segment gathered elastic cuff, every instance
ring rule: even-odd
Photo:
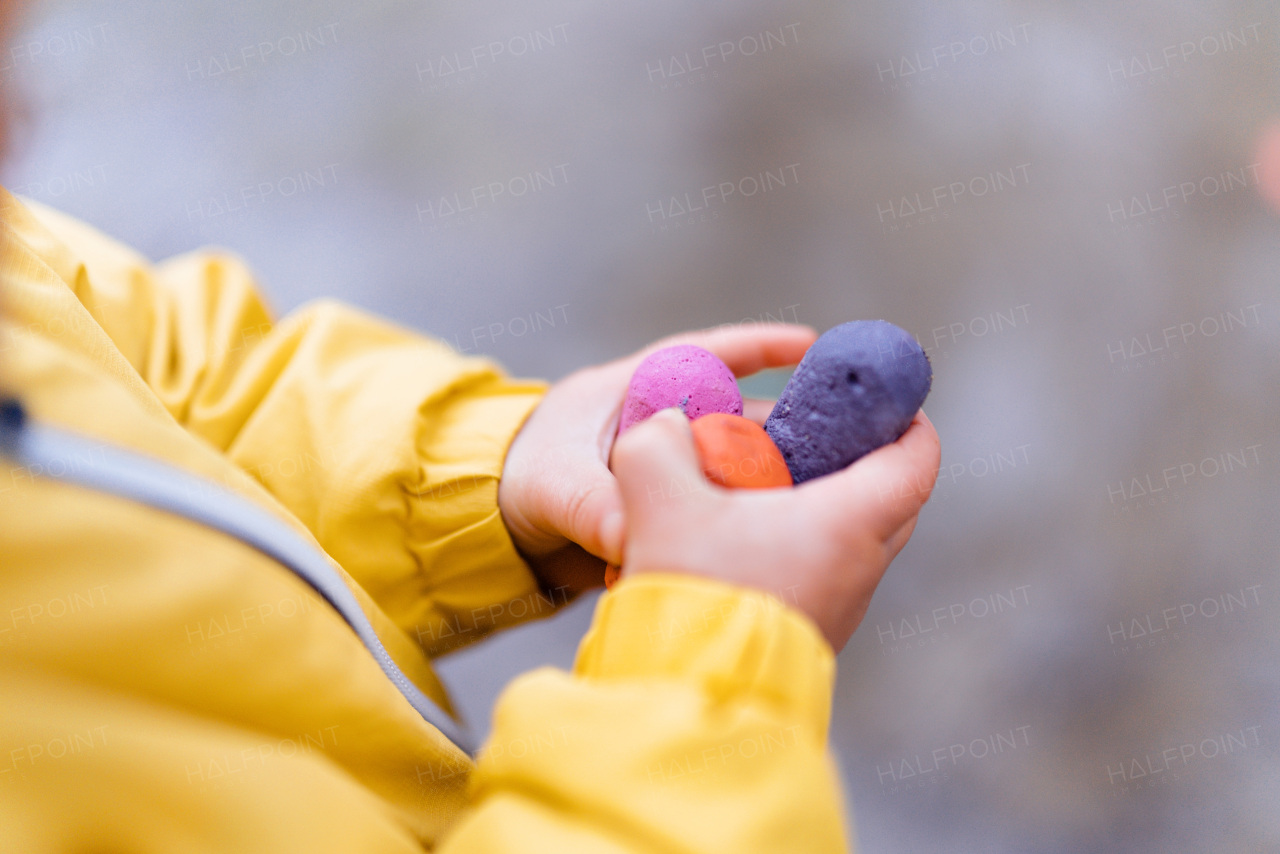
[[[548,616],[565,603],[566,596],[543,592],[530,566],[519,553],[498,508],[497,493],[506,453],[524,422],[546,393],[546,383],[493,376],[458,393],[452,400],[433,402],[416,439],[419,466],[415,480],[405,486],[410,510],[407,525],[410,550],[424,568],[423,601],[430,603],[430,610],[413,622],[419,641],[433,655],[451,651],[498,630],[534,618]]]
[[[580,646],[574,672],[582,677],[603,680],[660,679],[698,682],[711,697],[722,702],[754,701],[770,705],[786,716],[803,721],[824,741],[829,723],[835,673],[835,654],[808,617],[766,592],[685,574],[646,573],[626,578],[601,597],[592,625]]]

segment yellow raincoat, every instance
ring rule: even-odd
[[[238,540],[185,518],[47,477],[0,456],[0,849],[7,851],[550,852],[845,851],[841,795],[826,743],[835,664],[831,650],[809,620],[766,594],[672,574],[629,579],[603,597],[571,674],[543,668],[513,681],[499,701],[490,738],[474,762],[413,710],[337,612],[296,575]],[[273,323],[244,264],[226,252],[195,252],[155,265],[73,219],[0,190],[0,396],[16,397],[34,419],[164,460],[246,498],[325,551],[403,672],[436,702],[449,708],[431,658],[564,603],[540,589],[503,528],[495,489],[508,445],[546,384],[509,379],[494,365],[331,301],[319,301]],[[59,464],[93,466],[91,451]]]

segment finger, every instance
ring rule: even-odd
[[[629,539],[653,534],[663,521],[681,513],[681,508],[700,492],[710,488],[702,472],[690,427],[684,415],[674,408],[661,411],[624,433],[614,445],[611,467],[620,489]]]
[[[882,534],[887,535],[917,513],[930,496],[936,481],[940,464],[940,443],[933,426],[923,412],[919,412],[904,435],[898,440],[873,452],[850,466],[851,473],[861,479],[867,491],[868,511],[873,491],[875,511],[868,512],[871,518],[877,518],[883,523]],[[856,470],[862,462],[861,472]]]
[[[572,475],[566,474],[564,483],[572,485],[573,491],[562,504],[562,518],[552,520],[553,529],[558,531],[569,540],[580,545],[589,553],[610,562],[620,561],[624,522],[622,497],[616,481],[598,458],[584,457],[575,467],[579,471]]]
[[[908,521],[893,534],[885,544],[885,550],[890,562],[895,559],[908,542],[913,533],[918,521],[918,515],[913,515]]]
[[[721,359],[737,377],[746,376],[767,368],[795,365],[818,337],[818,333],[809,326],[794,324],[771,324],[737,325],[731,327],[708,329],[684,333],[662,340],[654,346],[658,348],[680,344],[694,344],[711,352]]]
[[[818,333],[808,326],[793,324],[772,324],[747,325],[682,332],[659,340],[630,355],[614,361],[606,366],[612,375],[616,372],[628,378],[642,360],[655,351],[680,344],[692,344],[708,350],[724,361],[736,376],[746,376],[766,368],[787,366],[796,364],[816,339]]]
[[[743,416],[763,427],[767,419],[776,403],[776,401],[751,398],[744,398],[743,403],[744,410]]]
[[[601,555],[611,564],[616,565],[621,563],[623,558],[623,549],[626,532],[625,513],[621,509],[607,513],[600,527],[600,535],[602,548]],[[621,508],[621,494],[619,490],[619,505]]]
[[[940,442],[931,422],[921,409],[916,415],[907,430],[898,440],[873,451],[841,471],[803,483],[795,489],[801,500],[810,505],[810,511],[839,530],[846,528],[850,513],[855,512],[871,526],[871,532],[884,541],[891,537],[927,500],[935,483],[940,462]]]

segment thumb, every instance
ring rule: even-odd
[[[701,468],[689,422],[682,412],[673,407],[659,412],[630,429],[615,441],[611,459],[611,467],[620,488],[629,534],[636,535],[677,515],[709,487]]]

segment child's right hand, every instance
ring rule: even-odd
[[[688,421],[675,409],[661,412],[617,438],[609,464],[620,486],[627,521],[622,578],[645,572],[688,573],[764,590],[807,614],[838,653],[858,625],[885,570],[910,537],[920,509],[933,489],[941,458],[938,435],[922,409],[898,441],[869,453],[842,471],[789,488],[761,490],[728,490],[708,482],[702,473]]]

